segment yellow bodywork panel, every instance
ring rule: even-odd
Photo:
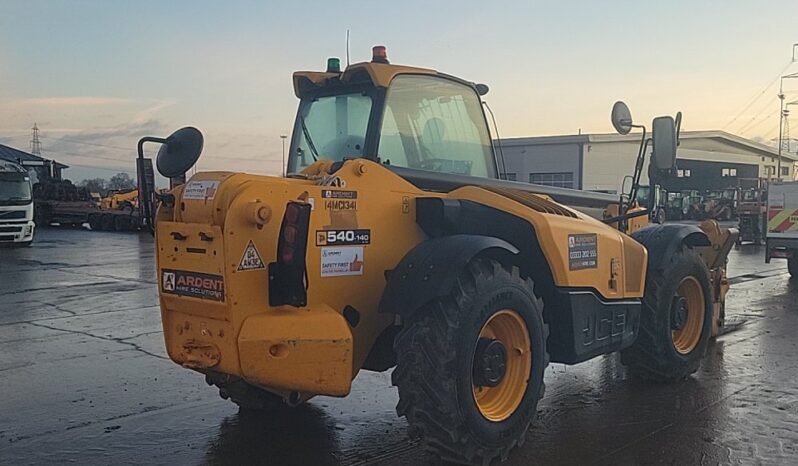
[[[544,196],[527,197],[468,185],[447,193],[423,191],[380,164],[366,160],[352,160],[330,176],[328,162],[318,162],[307,169],[303,178],[284,178],[222,172],[197,173],[185,186],[174,190],[175,206],[162,206],[158,211],[157,232],[160,295],[166,343],[171,359],[198,370],[218,370],[275,392],[298,391],[308,394],[345,395],[381,332],[395,323],[396,316],[377,311],[386,283],[386,276],[410,250],[427,238],[416,222],[416,197],[437,197],[472,201],[523,218],[533,227],[558,287],[593,288],[605,299],[642,297],[646,260],[646,249],[629,237],[581,212],[558,205],[559,213],[546,211],[551,201]],[[269,264],[276,261],[281,222],[288,202],[298,200],[312,205],[307,247],[307,305],[299,308],[269,305]],[[596,246],[590,267],[573,267],[574,242],[587,238]],[[348,230],[367,231],[367,238],[355,244],[338,245],[333,233]],[[342,253],[352,263],[351,269],[342,269],[328,258]],[[359,316],[353,324],[343,317],[344,308],[352,308]]]
[[[278,389],[343,396],[349,393],[352,379],[352,336],[347,323],[341,315],[328,307],[318,306],[313,309],[297,309],[285,307],[266,314],[251,316],[244,322],[238,341],[242,375],[255,383]]]

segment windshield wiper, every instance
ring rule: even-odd
[[[311,138],[307,127],[305,123],[304,117],[300,117],[300,124],[305,138],[311,151],[311,155],[313,156],[313,161],[317,161],[319,156],[318,152],[315,147]]]

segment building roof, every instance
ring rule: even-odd
[[[7,146],[0,144],[0,159],[10,161],[15,163],[24,162],[46,162],[48,159],[32,154]],[[68,168],[68,166],[54,161],[52,162],[59,168]]]
[[[639,142],[641,133],[632,133],[625,135],[607,133],[605,134],[591,134],[544,136],[501,139],[502,146],[540,145],[555,144],[576,144],[610,142]],[[752,152],[771,157],[778,157],[778,149],[767,145],[720,130],[708,130],[706,131],[683,131],[679,134],[681,139],[714,139]],[[798,162],[798,155],[782,151],[782,158]]]

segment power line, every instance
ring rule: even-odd
[[[126,147],[110,145],[76,140],[66,136],[63,137],[56,138],[52,141],[62,141],[67,143],[93,146],[106,148],[124,151],[129,152],[133,152],[135,149],[135,147]],[[42,136],[43,139],[49,139],[48,137]]]
[[[749,133],[753,130],[758,127],[763,123],[767,121],[772,120],[774,116],[777,116],[777,114],[769,114],[768,116],[764,118],[759,120],[754,124],[750,126],[749,126],[744,130],[739,132],[738,134],[742,134]]]
[[[741,116],[760,98],[764,95],[766,91],[776,83],[785,71],[789,68],[793,61],[789,61],[785,66],[776,76],[762,91],[755,95],[753,99],[744,107],[742,111],[735,116],[732,120],[722,128],[725,129],[732,125],[737,119]]]
[[[778,98],[778,96],[774,96],[769,100],[767,102],[753,117],[742,125],[737,131],[737,132],[741,134],[750,129],[751,129],[751,125],[755,123],[760,116],[767,111],[771,110],[772,105]],[[767,117],[769,118],[771,117],[776,114],[771,114]],[[764,121],[763,119],[759,121]]]

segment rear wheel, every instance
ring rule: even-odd
[[[665,258],[665,264],[649,264],[638,337],[632,346],[622,351],[622,361],[635,376],[654,381],[673,381],[682,379],[697,371],[711,336],[712,320],[712,295],[708,269],[694,250],[684,247],[670,257]]]
[[[394,344],[398,364],[392,375],[392,381],[399,391],[398,415],[407,417],[412,435],[422,437],[427,448],[447,460],[463,463],[487,464],[496,458],[505,459],[513,447],[523,443],[527,431],[535,415],[537,403],[543,392],[543,373],[549,359],[544,345],[549,331],[542,318],[543,303],[534,295],[532,280],[521,278],[517,268],[505,268],[496,261],[476,260],[461,274],[448,297],[435,300],[417,311],[407,319]]]
[[[790,275],[794,278],[798,278],[798,251],[793,250],[793,256],[788,259],[788,268]]]

